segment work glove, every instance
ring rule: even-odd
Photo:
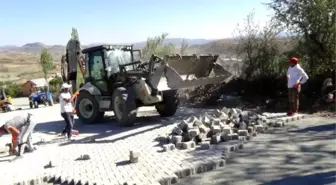
[[[299,88],[301,84],[300,83],[296,83],[293,87],[294,88]]]

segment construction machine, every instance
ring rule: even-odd
[[[113,111],[118,122],[123,125],[130,126],[136,122],[137,109],[142,106],[154,106],[158,112],[162,117],[166,117],[173,116],[177,110],[179,103],[178,89],[217,83],[230,80],[232,75],[215,62],[219,55],[203,55],[199,56],[195,55],[182,56],[178,55],[168,55],[161,58],[153,54],[148,61],[142,61],[134,57],[137,55],[141,57],[141,51],[133,49],[133,45],[100,45],[82,49],[79,40],[72,38],[67,45],[66,53],[62,58],[62,74],[64,82],[72,84],[72,92],[79,92],[75,105],[76,113],[81,122],[86,123],[95,123],[102,119],[106,111]],[[76,89],[77,85],[76,81],[78,65],[85,82],[81,84],[79,90]]]

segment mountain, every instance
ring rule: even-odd
[[[35,43],[28,43],[22,46],[16,46],[10,45],[0,46],[0,51],[13,51],[22,52],[35,53],[39,53],[41,52],[43,48],[47,48],[51,53],[63,53],[65,50],[65,45],[46,45],[42,43],[38,42],[33,42]],[[184,39],[188,42],[189,46],[206,44],[212,41],[213,40],[199,39]],[[175,45],[178,47],[180,46],[183,40],[183,38],[168,38],[164,41],[164,45],[170,43]],[[146,41],[141,41],[143,42],[129,43],[123,43],[126,44],[133,44],[135,48],[142,48],[146,45]],[[82,47],[84,48],[89,46],[103,44],[101,43],[94,43],[96,44],[83,45]]]

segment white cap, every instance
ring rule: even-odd
[[[72,86],[72,85],[65,83],[64,83],[61,85],[61,89],[71,88]]]

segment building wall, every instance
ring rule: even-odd
[[[23,84],[22,83],[21,89],[22,95],[26,97],[27,97],[32,93],[34,85],[35,84],[30,81],[29,81],[27,82]]]

